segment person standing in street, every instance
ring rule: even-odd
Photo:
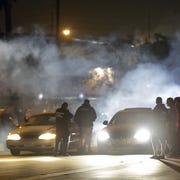
[[[90,101],[87,99],[85,99],[83,104],[77,109],[74,117],[74,121],[76,122],[80,129],[80,152],[84,153],[87,152],[91,152],[91,139],[93,128],[93,123],[97,117],[95,109],[90,105]]]
[[[176,118],[176,149],[175,147],[176,151],[176,155],[180,155],[180,97],[176,97],[174,98],[175,104]]]
[[[62,156],[68,155],[67,150],[68,150],[69,134],[70,136],[69,127],[70,122],[73,117],[73,115],[68,109],[68,103],[64,102],[61,106],[61,107],[56,109],[56,137],[55,152],[55,156],[57,156],[60,152],[60,155],[64,155]],[[59,144],[60,146],[60,151],[59,148]]]
[[[168,152],[167,152],[166,156],[170,157],[176,154],[175,153],[176,148],[175,150],[176,140],[176,117],[175,102],[173,98],[172,97],[168,97],[170,98],[167,98],[166,103],[169,108],[167,109],[166,124],[166,136],[167,148]]]
[[[153,155],[151,158],[160,159],[164,159],[166,143],[165,140],[165,121],[167,110],[165,106],[162,102],[162,98],[161,97],[157,97],[156,100],[156,105],[153,110],[154,114],[154,123],[153,121],[154,126],[152,136],[152,140],[151,138],[152,143]]]

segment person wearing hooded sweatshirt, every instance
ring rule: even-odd
[[[80,151],[83,152],[91,152],[91,139],[93,127],[93,123],[97,117],[95,109],[90,105],[90,101],[87,99],[85,99],[83,104],[79,107],[78,108],[75,113],[74,120],[76,122],[80,129]]]

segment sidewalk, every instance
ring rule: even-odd
[[[178,157],[171,157],[170,159],[170,157],[163,159],[159,160],[168,166],[179,172],[180,172],[180,155],[176,156]]]

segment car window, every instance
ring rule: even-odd
[[[55,117],[54,115],[38,115],[40,116],[36,116],[29,118],[27,123],[25,124],[26,126],[31,125],[54,125],[55,123],[56,118]]]
[[[152,119],[153,117],[151,112],[118,112],[120,113],[116,113],[110,122],[110,124],[116,125],[117,124],[130,124],[128,123],[138,124],[152,122]]]

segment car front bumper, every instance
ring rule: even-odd
[[[132,139],[109,139],[109,140],[102,142],[98,141],[97,146],[99,152],[106,153],[111,153],[128,154],[141,154],[139,153],[147,154],[152,153],[152,151],[151,142],[149,141],[145,143],[140,143]]]
[[[27,139],[25,140],[21,140],[17,141],[7,140],[6,142],[8,150],[9,149],[25,150],[30,151],[40,151],[53,150],[55,146],[55,142],[54,138],[53,140],[47,140],[31,139]]]

